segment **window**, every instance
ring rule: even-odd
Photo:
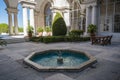
[[[116,33],[120,32],[120,1],[116,1],[115,4],[115,10],[114,23],[114,32],[118,32]]]
[[[51,27],[52,19],[52,15],[51,8],[50,10],[51,5],[52,4],[48,3],[45,8],[45,26],[47,26]]]
[[[101,3],[100,7],[101,9],[100,10],[101,14],[100,12],[101,16],[100,23],[100,29],[101,27],[100,31],[105,32],[103,31],[111,32],[120,33],[120,1],[118,0],[103,0],[105,1]]]

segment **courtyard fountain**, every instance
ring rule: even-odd
[[[24,60],[24,62],[31,66],[32,67],[40,71],[51,71],[58,70],[56,71],[61,70],[81,70],[85,69],[85,68],[90,66],[95,63],[96,63],[96,58],[95,58],[89,54],[83,52],[72,50],[45,50],[47,51],[35,52],[31,54],[27,57]]]

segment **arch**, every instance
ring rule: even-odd
[[[19,2],[18,4],[18,29],[19,33],[23,32],[23,15],[21,14],[23,14],[22,10],[22,6]]]
[[[8,32],[8,19],[6,18],[8,18],[7,14],[5,10],[7,6],[7,4],[3,1],[5,0],[1,0],[0,5],[1,5],[0,10],[0,19],[1,17],[0,22],[0,26],[1,24],[0,29],[0,35],[7,34]]]
[[[44,28],[45,24],[45,11],[48,7],[50,10],[51,5],[52,7],[52,2],[51,2],[47,0],[43,1],[41,5],[39,7],[40,14],[39,12],[40,22],[39,20],[40,25],[38,26],[43,26]]]

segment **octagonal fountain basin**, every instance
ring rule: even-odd
[[[47,51],[38,52],[34,52],[31,54],[26,58],[24,60],[25,63],[40,71],[51,71],[58,70],[56,71],[60,70],[62,71],[65,70],[82,70],[90,66],[97,61],[96,60],[96,59],[90,55],[86,53],[78,51],[72,50],[45,50]]]

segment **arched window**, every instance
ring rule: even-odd
[[[52,15],[51,8],[50,10],[51,4],[49,3],[47,3],[45,7],[45,11],[44,9],[45,15],[45,26],[50,26],[51,28],[52,19]]]

